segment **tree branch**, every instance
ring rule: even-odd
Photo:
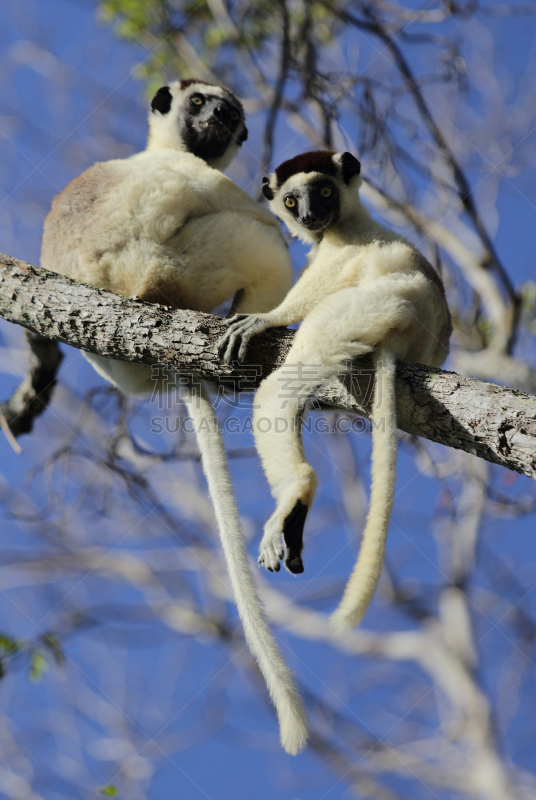
[[[224,321],[214,315],[147,304],[78,283],[0,253],[0,316],[48,338],[103,355],[137,363],[159,364],[177,371],[193,373],[236,391],[251,391],[257,387],[264,376],[282,363],[291,345],[294,332],[280,329],[270,331],[251,344],[249,364],[231,367],[221,364],[217,352],[217,344],[224,331]],[[399,363],[397,373],[397,411],[399,427],[405,431],[476,455],[536,479],[536,397],[514,390],[465,378],[457,374],[413,364]],[[355,362],[351,371],[323,386],[316,394],[320,406],[367,416],[371,382],[371,362],[365,358]]]

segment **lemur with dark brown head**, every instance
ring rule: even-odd
[[[275,217],[219,171],[228,165],[247,136],[243,109],[237,97],[228,89],[197,80],[185,80],[160,88],[150,104],[148,149],[131,157],[96,164],[70,183],[54,200],[44,226],[41,260],[42,266],[88,284],[153,303],[208,312],[234,297],[233,309],[243,312],[266,312],[278,305],[292,285],[292,271],[288,251]],[[210,402],[200,382],[181,380],[181,390],[194,424],[235,597],[248,644],[263,673],[279,717],[282,745],[293,754],[304,746],[307,734],[306,718],[291,675],[265,619],[249,566],[220,431]],[[101,374],[129,396],[153,392],[155,380],[150,366],[118,361],[87,352],[86,357]],[[168,375],[157,386],[169,389]]]
[[[263,181],[263,191],[272,209],[295,235],[314,246],[302,276],[277,308],[262,314],[234,316],[220,346],[225,362],[230,362],[238,346],[238,359],[243,360],[250,338],[269,328],[302,322],[283,365],[264,380],[255,397],[254,428],[256,445],[277,506],[265,527],[260,549],[259,563],[276,572],[284,555],[286,567],[295,574],[304,571],[301,555],[303,527],[317,487],[316,475],[305,459],[298,423],[308,398],[325,381],[340,373],[357,356],[372,352],[375,366],[375,387],[372,408],[372,485],[369,511],[357,562],[332,622],[340,630],[359,624],[371,600],[381,571],[394,495],[397,450],[395,394],[395,360],[440,366],[447,357],[452,326],[441,278],[420,252],[405,239],[374,221],[359,199],[360,163],[351,153],[308,152],[285,162]],[[281,394],[282,376],[294,365],[303,365],[299,374],[300,396],[292,398]]]

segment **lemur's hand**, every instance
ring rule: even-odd
[[[270,327],[265,314],[237,314],[224,322],[230,327],[220,341],[218,347],[218,351],[222,361],[226,364],[230,364],[233,358],[233,352],[239,343],[239,348],[237,358],[239,362],[243,362],[248,345],[251,338],[263,332]]]

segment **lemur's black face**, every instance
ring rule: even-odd
[[[185,101],[179,117],[180,134],[189,152],[207,161],[221,158],[227,150],[239,126],[243,120],[242,110],[232,102],[231,96],[222,96],[208,92],[196,92],[190,95]],[[240,145],[247,135],[247,131],[245,128],[237,140]]]
[[[312,232],[320,232],[338,221],[340,213],[340,198],[339,191],[335,183],[328,178],[321,178],[292,189],[284,195],[283,200],[286,209],[301,226]]]

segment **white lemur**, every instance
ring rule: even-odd
[[[267,313],[229,319],[230,327],[219,346],[225,361],[229,363],[238,344],[238,359],[243,360],[250,339],[270,327],[285,326],[303,320],[283,365],[264,380],[255,397],[254,428],[256,445],[277,506],[266,525],[260,548],[259,563],[276,572],[283,557],[282,536],[286,547],[285,566],[293,573],[303,572],[301,553],[304,523],[318,483],[314,472],[305,460],[299,426],[308,399],[319,385],[346,368],[348,361],[372,351],[375,367],[375,387],[372,408],[372,485],[369,511],[358,559],[332,623],[339,632],[359,623],[372,599],[382,566],[395,486],[397,443],[396,436],[395,359],[440,367],[447,356],[452,325],[441,278],[421,253],[405,239],[375,222],[359,200],[360,163],[352,154],[317,151],[302,154],[284,163],[262,182],[271,210],[285,222],[290,231],[313,246],[308,266],[280,305]],[[301,365],[294,378],[300,394],[291,398],[281,388],[295,366]]]
[[[197,80],[185,80],[161,88],[152,100],[149,118],[150,130],[147,149],[129,158],[98,163],[70,183],[54,200],[44,225],[41,259],[42,266],[83,282],[146,301],[207,312],[234,296],[233,309],[244,312],[266,312],[280,303],[293,283],[288,250],[275,217],[219,171],[229,164],[247,135],[242,105],[230,90]],[[278,714],[283,747],[293,755],[305,745],[307,730],[305,714],[292,678],[265,619],[249,567],[221,434],[210,402],[200,382],[192,379],[182,386],[183,396],[195,425],[205,473],[215,509],[226,562],[247,641],[263,673]],[[154,389],[152,367],[109,359],[90,353],[85,355],[100,373],[127,394],[143,394]]]

